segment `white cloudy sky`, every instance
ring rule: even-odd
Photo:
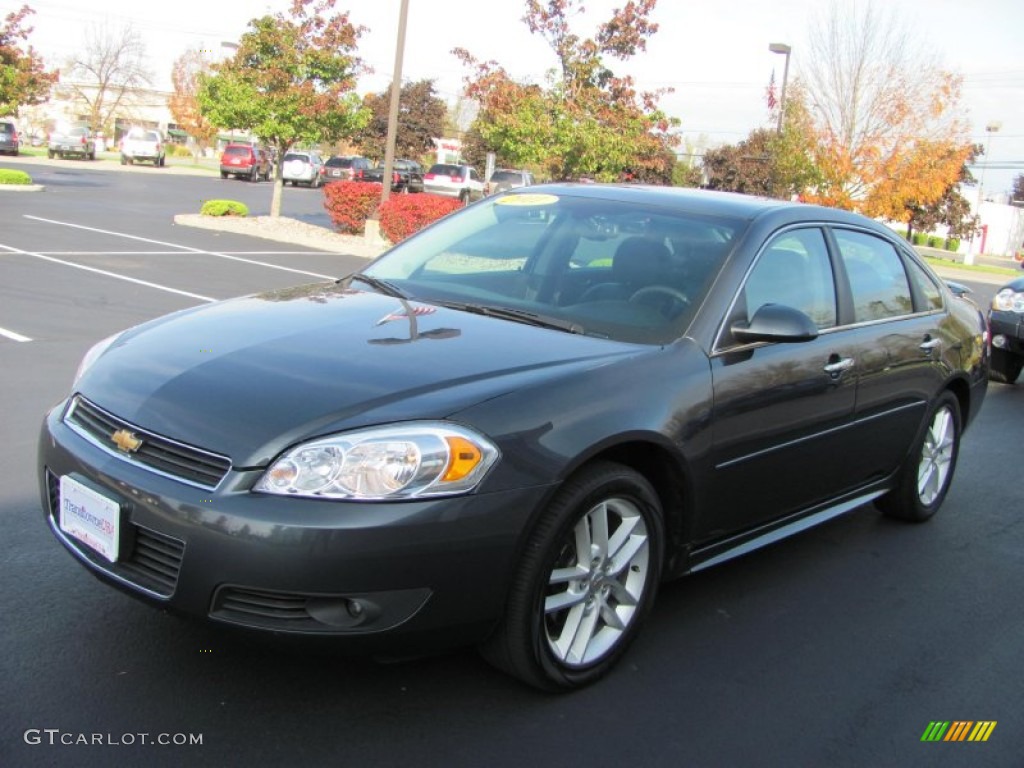
[[[783,57],[768,52],[769,42],[787,42],[793,49],[790,77],[798,76],[812,21],[827,9],[829,0],[660,0],[652,18],[661,26],[643,54],[625,68],[612,61],[614,70],[634,73],[642,88],[675,88],[661,103],[668,113],[681,119],[684,135],[691,141],[703,136],[711,145],[738,141],[767,120],[764,92],[773,69],[781,82]],[[1024,167],[1024,0],[875,0],[877,8],[892,8],[920,40],[934,46],[942,65],[964,76],[964,101],[975,142],[991,140],[989,157],[993,165],[1017,164],[1012,169],[991,168],[985,172],[985,190],[1007,190]],[[116,29],[130,23],[143,35],[157,84],[168,87],[171,62],[189,47],[219,49],[221,41],[237,41],[251,18],[287,9],[288,0],[176,0],[166,3],[132,0],[23,0],[37,11],[30,21],[36,29],[29,41],[55,65],[82,46],[83,28],[104,23]],[[520,22],[525,4],[520,0],[410,0],[403,74],[407,79],[433,78],[441,95],[452,100],[460,90],[464,69],[450,53],[452,47],[463,46],[482,59],[496,59],[515,76],[540,82],[555,62],[552,52]],[[360,54],[376,71],[362,82],[363,90],[381,90],[389,81],[393,67],[400,0],[338,0],[336,8],[350,11],[352,21],[370,28],[360,40]],[[576,19],[578,31],[587,36],[624,0],[583,0],[587,12]],[[20,7],[22,0],[0,0],[0,15]],[[998,133],[986,134],[986,124],[1001,122]]]

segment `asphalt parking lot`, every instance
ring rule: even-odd
[[[964,440],[956,479],[942,511],[927,525],[895,524],[868,507],[734,562],[664,587],[648,626],[622,666],[595,687],[564,697],[541,695],[492,670],[469,650],[392,665],[339,657],[329,647],[255,637],[164,615],[94,581],[54,540],[42,519],[35,476],[35,444],[44,412],[66,395],[80,357],[92,343],[118,330],[195,304],[347,274],[366,261],[360,257],[173,225],[174,213],[194,212],[200,199],[231,194],[262,214],[269,204],[270,186],[197,177],[95,171],[82,162],[34,170],[46,192],[0,196],[0,517],[4,522],[0,598],[0,765],[113,765],[562,766],[1021,766],[1024,752],[1024,620],[1019,592],[1024,581],[1024,494],[1017,476],[1024,425],[1024,386],[991,385],[987,404]],[[922,736],[933,721],[996,721],[985,743],[923,742]],[[284,213],[309,222],[322,215],[317,191],[287,189]],[[980,282],[973,286],[982,297],[995,286]]]

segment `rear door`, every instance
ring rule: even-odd
[[[853,352],[858,361],[859,381],[854,426],[859,440],[869,442],[871,448],[857,459],[871,477],[881,477],[893,471],[908,452],[925,415],[928,404],[944,382],[948,369],[943,359],[947,355],[959,355],[956,338],[944,329],[945,314],[942,294],[929,275],[908,256],[902,255],[896,245],[880,235],[860,230],[832,228],[841,271],[847,276],[850,333],[858,342]]]

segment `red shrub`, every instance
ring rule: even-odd
[[[366,220],[371,216],[378,204],[382,193],[381,183],[344,181],[328,183],[324,188],[324,206],[338,230],[343,233],[358,234],[363,232]]]
[[[392,195],[380,208],[380,226],[382,234],[393,244],[397,243],[438,219],[463,207],[463,203],[456,199],[427,194]]]

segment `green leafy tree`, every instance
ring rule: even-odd
[[[261,141],[275,148],[280,158],[296,143],[311,144],[330,143],[353,135],[366,124],[369,115],[354,90],[363,63],[356,55],[357,41],[365,28],[351,24],[348,13],[333,13],[334,0],[293,0],[288,17],[282,14],[252,19],[232,59],[214,67],[214,74],[200,77],[198,100],[202,114],[213,123],[226,128],[249,130]],[[278,163],[270,215],[279,216],[283,183]]]
[[[399,119],[396,138],[396,156],[417,160],[434,149],[431,139],[441,137],[447,114],[447,104],[435,94],[433,80],[423,80],[401,86],[399,105]],[[382,93],[366,95],[363,106],[372,114],[368,123],[357,137],[357,144],[362,154],[372,158],[384,158],[387,137],[391,87]]]
[[[649,19],[657,0],[630,0],[597,28],[596,34],[586,39],[573,31],[570,19],[585,10],[579,0],[528,0],[523,21],[549,44],[559,63],[543,86],[515,81],[496,61],[481,62],[463,48],[453,51],[472,71],[466,78],[466,94],[480,102],[480,111],[474,124],[488,150],[494,151],[502,164],[542,168],[542,173],[553,178],[589,177],[609,181],[625,177],[670,182],[677,138],[668,131],[676,123],[658,108],[659,98],[667,91],[639,92],[631,76],[617,76],[604,62],[609,58],[625,61],[646,49],[646,41],[659,27]]]
[[[971,237],[977,232],[980,219],[972,213],[971,204],[960,193],[961,185],[972,185],[976,182],[967,165],[973,164],[979,155],[984,153],[983,146],[975,144],[960,171],[959,177],[952,183],[948,184],[942,195],[938,200],[922,203],[910,200],[906,202],[908,230],[906,239],[910,240],[914,231],[930,232],[942,226],[946,227],[950,237],[964,239]]]
[[[34,28],[23,26],[27,17],[36,12],[25,4],[18,11],[7,14],[0,28],[0,115],[18,115],[19,106],[31,106],[47,101],[51,86],[57,77],[57,73],[46,71],[41,58],[31,46],[23,47]]]

